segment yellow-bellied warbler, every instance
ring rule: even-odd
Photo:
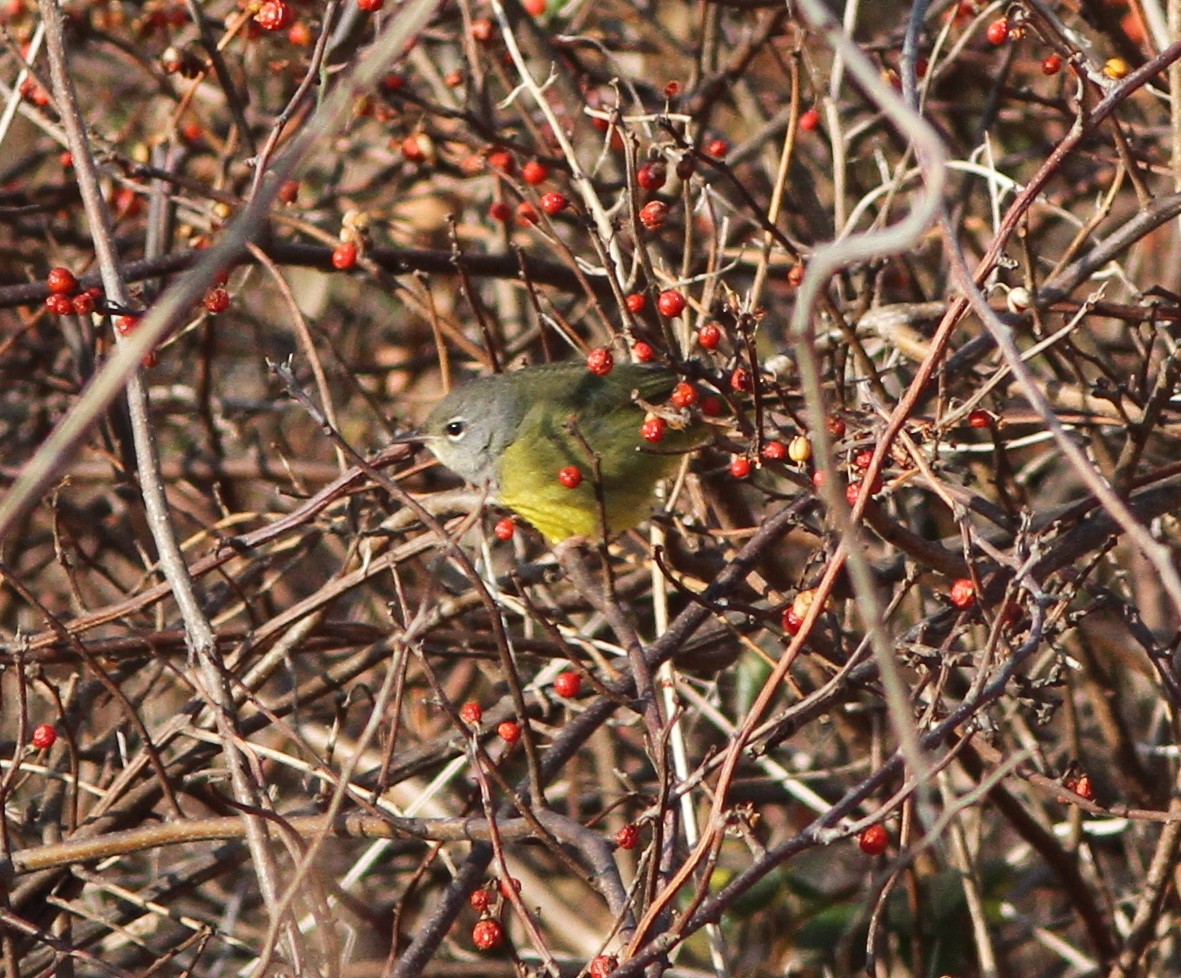
[[[474,380],[447,394],[431,412],[419,436],[439,461],[469,482],[488,489],[491,500],[529,521],[553,544],[577,536],[599,539],[628,530],[647,516],[655,483],[675,469],[682,455],[707,441],[700,423],[685,422],[664,403],[678,381],[673,373],[659,365],[619,364],[603,376],[591,372],[584,361],[532,367]],[[661,439],[649,440],[640,430],[652,417],[660,417]],[[658,414],[649,414],[649,408],[665,408]]]

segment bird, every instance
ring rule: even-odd
[[[528,367],[516,371],[475,379],[451,391],[431,411],[420,431],[421,441],[442,464],[475,486],[486,489],[490,499],[533,525],[553,545],[573,538],[606,539],[634,527],[649,514],[655,483],[675,470],[682,456],[705,442],[700,424],[667,405],[660,406],[678,382],[677,374],[662,366],[633,363],[617,364],[605,375],[591,371],[584,360]],[[658,425],[664,437],[654,441],[644,437],[640,427],[656,415],[666,420]]]

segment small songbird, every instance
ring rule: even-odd
[[[640,434],[650,406],[662,405],[678,381],[673,373],[658,365],[620,364],[603,377],[591,372],[583,361],[532,367],[474,380],[446,395],[428,416],[419,437],[439,461],[473,485],[487,488],[491,499],[533,524],[552,544],[574,537],[602,539],[632,528],[649,514],[653,490],[658,480],[674,471],[682,455],[706,441],[699,424],[669,424],[657,442]]]

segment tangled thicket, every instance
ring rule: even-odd
[[[1178,621],[1178,216],[1181,212],[1181,5],[1176,0],[857,3],[833,16],[818,0],[631,3],[387,0],[225,2],[8,0],[2,12],[0,275],[2,866],[0,960],[9,975],[657,975],[1174,975],[1178,974]],[[656,518],[604,547],[552,549],[519,522],[508,541],[498,513],[401,442],[454,373],[582,357],[604,346],[620,361],[645,351],[727,405],[716,437],[662,493]]]

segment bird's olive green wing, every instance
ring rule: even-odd
[[[694,447],[700,438],[680,448],[681,432],[674,433],[669,444],[649,445],[639,434],[646,410],[632,399],[633,390],[646,402],[664,401],[677,379],[664,369],[630,365],[617,366],[607,377],[597,377],[579,363],[527,371],[515,376],[534,389],[515,441],[505,453],[500,480],[500,501],[537,526],[552,541],[578,535],[598,538],[604,515],[609,535],[624,531],[648,515],[654,483],[677,466],[679,452]],[[574,490],[559,482],[558,471],[568,466],[577,466],[584,479]]]

